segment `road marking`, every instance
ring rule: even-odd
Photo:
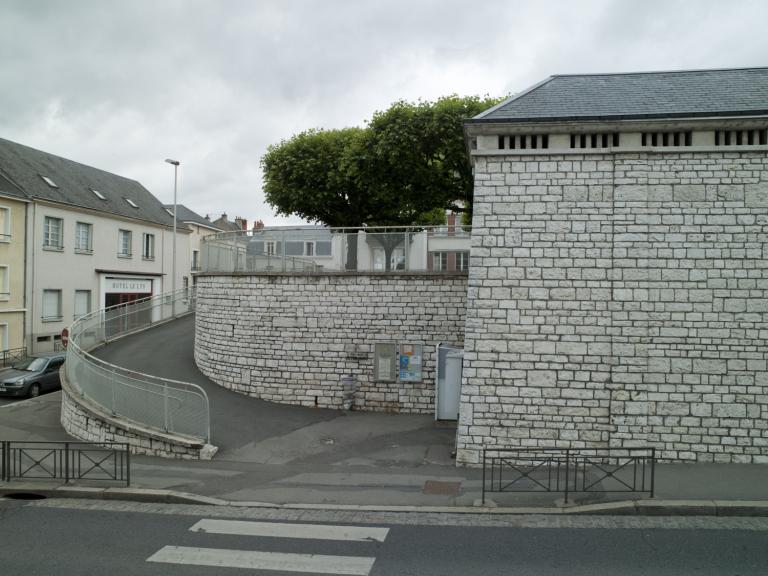
[[[255,536],[286,538],[350,541],[369,541],[384,542],[388,534],[389,528],[362,527],[330,525],[295,524],[283,523],[206,519],[202,519],[190,528],[190,531],[232,535]]]
[[[302,572],[359,576],[368,576],[376,558],[368,557],[334,556],[237,550],[231,550],[189,547],[165,546],[149,558],[148,562],[168,563],[217,567],[225,567],[294,572]]]

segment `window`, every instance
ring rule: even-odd
[[[142,258],[146,260],[154,260],[155,256],[155,238],[154,234],[145,233],[143,234],[142,251]]]
[[[0,242],[9,242],[11,238],[11,230],[10,226],[11,222],[10,212],[10,208],[6,207],[0,207]]]
[[[101,200],[105,201],[106,200],[106,196],[99,191],[93,188],[90,188],[91,192],[95,195]]]
[[[132,231],[124,230],[120,229],[118,233],[118,256],[121,257],[128,258],[132,257]]]
[[[469,251],[461,251],[457,253],[456,258],[456,262],[457,270],[465,271],[469,270]]]
[[[275,255],[276,251],[275,252],[276,245],[275,241],[269,241],[265,242],[265,254],[269,256],[271,256]]]
[[[443,271],[447,270],[448,266],[448,256],[447,252],[433,252],[432,255],[432,269],[436,271]]]
[[[132,200],[128,198],[124,198],[125,201],[132,207],[137,209],[139,208],[137,204]]]
[[[62,294],[61,290],[55,289],[45,289],[43,293],[42,320],[45,321],[60,321],[62,318],[61,304],[62,306],[61,294]]]
[[[75,239],[75,252],[80,253],[85,253],[89,254],[92,253],[92,224],[81,222],[76,222]]]
[[[44,240],[43,244],[44,248],[55,250],[63,250],[63,220],[59,218],[51,217],[46,216],[44,220]]]
[[[44,181],[48,185],[53,188],[58,188],[58,185],[50,178],[46,176],[40,175],[40,176]]]
[[[314,251],[315,245],[313,241],[307,241],[306,243],[305,241],[304,255],[307,256],[314,256],[315,250]]]
[[[200,269],[199,255],[199,250],[193,250],[192,269],[194,271],[196,271]]]
[[[91,290],[75,290],[74,311],[74,318],[77,319],[91,312]]]
[[[9,281],[9,267],[6,265],[0,265],[0,300],[8,300],[10,296]]]
[[[396,369],[396,345],[393,343],[375,343],[374,373],[374,379],[378,381],[395,381],[397,372]]]

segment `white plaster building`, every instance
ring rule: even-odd
[[[25,339],[28,351],[38,352],[52,349],[60,337],[61,331],[80,315],[103,307],[124,303],[171,289],[173,220],[157,199],[138,182],[9,141],[0,139],[0,174],[22,192],[30,202],[26,212],[25,299],[26,308]],[[177,237],[177,254],[188,255],[190,230],[181,224]],[[182,287],[184,277],[190,276],[191,261],[185,257],[177,260],[177,286]]]

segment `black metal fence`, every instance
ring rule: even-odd
[[[18,348],[5,350],[0,352],[0,367],[5,367],[25,359],[27,356],[27,351],[26,347],[21,347],[23,348]]]
[[[9,482],[16,480],[62,480],[67,483],[74,481],[118,482],[130,487],[130,452],[128,443],[106,443],[99,445],[77,442],[50,442],[0,441],[0,481]]]
[[[550,492],[563,493],[565,504],[573,493],[647,493],[654,497],[655,467],[655,448],[609,449],[507,449],[488,448],[483,451],[482,504],[488,492]]]

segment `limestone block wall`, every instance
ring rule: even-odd
[[[215,382],[229,389],[274,402],[341,409],[343,400],[342,377],[352,374],[360,384],[354,408],[360,410],[434,413],[435,349],[438,343],[461,345],[463,341],[467,286],[467,274],[414,273],[340,274],[309,275],[271,274],[235,275],[199,275],[197,285],[195,359],[200,370]],[[423,377],[421,382],[382,382],[374,379],[374,345],[378,343],[423,344]]]
[[[663,459],[726,462],[768,462],[768,250],[768,158],[765,151],[477,156],[472,256],[469,284],[465,360],[459,435],[459,462],[477,462],[482,446],[527,447],[656,447]]]

